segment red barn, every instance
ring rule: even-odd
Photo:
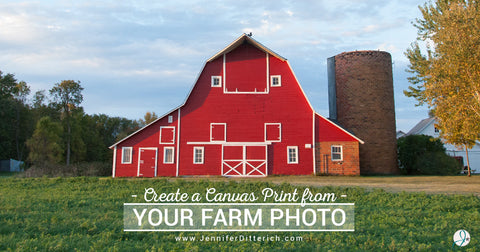
[[[207,60],[188,96],[182,105],[110,147],[113,151],[113,177],[145,177],[199,175],[245,176],[265,176],[273,174],[303,175],[320,173],[324,174],[359,175],[359,145],[362,141],[314,111],[286,59],[244,34],[225,48]]]

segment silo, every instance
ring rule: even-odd
[[[360,147],[360,168],[361,174],[399,174],[397,159],[395,110],[394,101],[391,55],[387,52],[379,51],[356,51],[343,53],[327,59],[328,75],[329,101],[330,118],[365,142]]]

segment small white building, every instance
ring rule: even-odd
[[[435,118],[428,118],[422,120],[409,131],[406,135],[425,135],[432,136],[436,138],[440,138],[439,130],[435,126],[435,122],[436,122]],[[470,163],[471,173],[480,173],[480,142],[476,140],[476,143],[473,148],[468,150],[468,154]],[[444,142],[444,146],[446,149],[446,153],[451,156],[462,156],[464,161],[464,165],[467,166],[467,161],[466,152],[464,148],[458,148],[453,145],[445,143],[445,142],[442,138],[442,142]]]

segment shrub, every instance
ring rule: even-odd
[[[31,167],[24,172],[21,176],[28,177],[41,177],[45,176],[50,177],[60,177],[83,176],[111,176],[111,164],[103,162],[86,162],[84,163],[73,164],[68,166],[64,165],[47,163],[43,165],[36,165]]]
[[[457,161],[446,154],[443,144],[440,140],[426,135],[410,135],[399,139],[398,138],[397,145],[399,164],[400,168],[407,174],[416,174],[441,175],[454,174],[452,170],[456,170],[459,165]],[[452,160],[457,162],[453,164]]]
[[[445,152],[428,152],[423,155],[418,157],[414,165],[415,170],[422,174],[429,175],[454,175],[459,173],[462,167],[460,163],[452,157],[448,156]]]

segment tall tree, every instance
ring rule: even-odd
[[[84,119],[85,115],[82,108],[78,108],[72,112],[70,123],[71,123],[71,162],[77,163],[81,162],[86,161],[87,147],[85,144],[84,139],[89,132],[94,132],[96,128],[86,129],[82,125],[83,117]],[[101,141],[99,139],[94,141]]]
[[[25,114],[24,112],[27,105],[26,100],[27,102],[27,97],[30,93],[30,88],[25,81],[21,81],[16,84],[14,96],[17,104],[16,109],[16,114],[15,137],[15,143],[17,156],[17,160],[23,160],[23,151],[24,143],[26,139],[26,131],[25,127],[22,127],[21,123],[26,118],[21,118],[21,114]]]
[[[0,159],[6,159],[15,158],[19,160],[23,159],[24,146],[25,141],[31,133],[33,126],[27,118],[29,113],[28,106],[26,102],[30,89],[26,83],[22,81],[18,83],[13,74],[2,75],[0,70],[0,154]]]
[[[43,117],[48,116],[54,120],[60,120],[61,115],[60,111],[58,111],[57,105],[51,103],[47,104],[47,102],[48,98],[45,90],[36,91],[31,102],[31,107],[33,119],[36,123],[39,119]]]
[[[83,96],[81,93],[84,88],[80,85],[80,81],[67,80],[63,80],[61,83],[57,83],[50,91],[50,93],[53,97],[54,102],[62,111],[67,131],[66,134],[66,163],[67,167],[70,163],[71,149],[72,136],[71,125],[71,112],[79,106],[83,100]]]
[[[61,141],[61,135],[63,131],[62,126],[57,122],[52,121],[51,117],[43,117],[38,121],[33,135],[27,142],[27,146],[30,150],[28,158],[29,161],[39,166],[42,166],[48,163],[59,163],[62,159],[62,153],[63,151]]]
[[[405,53],[410,62],[409,72],[415,75],[409,78],[411,85],[405,94],[418,100],[420,105],[426,103],[432,108],[434,114],[437,118],[441,136],[449,143],[466,148],[471,148],[480,137],[479,111],[480,73],[480,2],[473,0],[437,0],[419,7],[423,17],[416,20],[415,26],[418,30],[418,38]],[[423,53],[419,42],[424,44],[426,53]]]
[[[39,108],[43,106],[45,106],[45,102],[46,98],[45,90],[40,90],[34,93],[32,103],[33,108]]]
[[[13,97],[17,85],[17,81],[14,76],[13,74],[9,74],[3,75],[2,71],[0,71],[0,98],[4,98]]]
[[[10,159],[15,155],[14,150],[15,141],[14,138],[15,133],[13,125],[15,125],[15,114],[16,104],[14,98],[14,92],[16,85],[17,80],[15,78],[13,74],[8,74],[4,75],[0,70],[0,138],[0,159]]]

